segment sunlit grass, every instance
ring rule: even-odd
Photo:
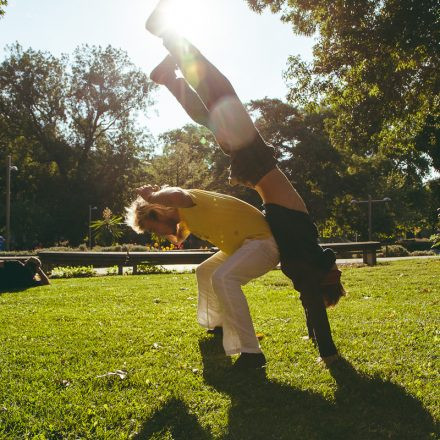
[[[198,327],[195,317],[197,297],[195,278],[193,274],[110,277],[83,279],[54,280],[52,286],[0,295],[0,438],[9,439],[123,439],[127,438],[222,439],[434,439],[438,433],[434,424],[440,417],[438,372],[440,264],[439,259],[401,261],[374,267],[344,268],[344,281],[350,296],[329,313],[336,343],[347,362],[331,373],[315,362],[317,352],[309,341],[303,340],[305,325],[298,297],[278,270],[245,286],[257,331],[265,335],[261,345],[268,359],[267,378],[238,376],[232,372],[230,362],[223,356],[218,342]]]

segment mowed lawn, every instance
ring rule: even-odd
[[[268,360],[266,376],[235,374],[230,359],[223,356],[220,341],[206,334],[196,323],[197,292],[195,274],[181,274],[54,280],[51,286],[0,295],[0,438],[5,439],[213,439],[366,439],[435,439],[439,437],[440,401],[439,361],[440,323],[440,259],[398,261],[373,267],[343,267],[343,277],[349,296],[329,313],[335,341],[345,360],[329,371],[316,362],[317,352],[311,342],[303,339],[306,332],[302,309],[298,297],[279,270],[248,284],[245,288],[257,332],[265,334],[261,344]]]

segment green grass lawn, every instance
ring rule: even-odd
[[[279,270],[248,284],[245,288],[257,331],[266,335],[261,343],[268,360],[267,377],[238,375],[231,372],[231,360],[223,356],[219,341],[198,327],[195,316],[197,299],[195,274],[110,277],[83,279],[55,280],[51,286],[0,295],[0,439],[111,439],[142,438],[191,440],[196,439],[434,439],[439,437],[440,402],[439,359],[440,327],[439,323],[440,259],[399,261],[374,267],[343,268],[344,280],[349,296],[329,313],[335,341],[345,361],[330,372],[315,361],[318,354],[310,341],[304,340],[305,324],[298,296]],[[125,371],[127,375],[98,377],[117,370]]]

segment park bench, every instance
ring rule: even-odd
[[[57,266],[91,266],[98,268],[117,266],[119,275],[123,273],[123,267],[133,267],[133,274],[137,274],[137,267],[139,264],[160,265],[174,265],[199,264],[204,261],[216,252],[215,248],[205,250],[189,250],[142,252],[59,252],[43,251],[38,253],[38,257],[43,262],[43,267],[47,270]],[[376,264],[376,252],[382,245],[378,242],[352,242],[348,243],[328,243],[322,244],[323,247],[333,249],[337,254],[343,252],[363,252],[363,262],[371,266]]]
[[[26,256],[20,255],[18,256],[0,256],[0,261],[17,260],[24,262],[33,256],[31,255]]]
[[[198,264],[204,261],[213,254],[216,250],[180,250],[174,251],[132,252],[59,252],[43,251],[38,253],[38,257],[42,261],[43,267],[47,270],[57,266],[92,266],[96,268],[101,268],[117,266],[119,275],[123,273],[123,267],[133,267],[133,274],[137,274],[137,267],[139,264],[160,265],[171,265]]]
[[[381,242],[369,241],[367,242],[358,242],[336,243],[321,243],[322,248],[331,248],[337,255],[348,252],[350,253],[357,252],[362,252],[363,258],[363,263],[371,266],[376,265],[377,261],[376,253],[381,247]]]

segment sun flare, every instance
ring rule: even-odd
[[[171,29],[188,38],[198,40],[206,35],[206,31],[209,27],[209,23],[212,18],[210,12],[209,1],[205,0],[188,0],[184,1],[180,0],[168,0],[162,10],[163,21],[162,25],[168,29]]]

